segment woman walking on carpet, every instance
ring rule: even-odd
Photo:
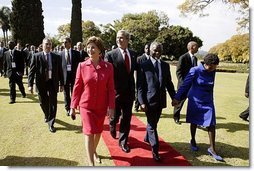
[[[94,166],[94,162],[102,163],[96,151],[97,146],[99,142],[103,129],[103,125],[106,114],[110,119],[114,113],[115,103],[114,80],[113,71],[113,67],[110,63],[103,61],[104,48],[102,40],[98,37],[93,36],[89,38],[86,44],[88,54],[90,58],[79,64],[77,71],[76,78],[71,101],[71,109],[70,114],[73,119],[75,119],[76,112],[75,109],[79,108],[82,122],[83,132],[85,139],[85,144],[88,160],[89,166]]]
[[[195,137],[196,133],[197,125],[200,125],[208,128],[208,132],[210,144],[210,146],[207,151],[213,158],[219,161],[223,161],[222,157],[218,155],[215,149],[215,128],[216,122],[214,102],[213,93],[216,69],[216,68],[219,63],[219,59],[217,55],[211,54],[207,54],[204,58],[204,60],[199,66],[191,68],[188,74],[185,78],[183,83],[178,90],[177,94],[175,96],[174,100],[172,101],[172,105],[175,106],[179,104],[182,99],[188,97],[188,102],[186,118],[186,122],[190,124],[190,129],[191,135],[190,146],[192,151],[198,151],[199,149],[196,143]]]

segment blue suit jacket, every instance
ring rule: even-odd
[[[151,60],[150,59],[140,64],[140,67],[138,71],[138,99],[140,103],[141,104],[145,104],[151,106],[155,106],[160,105],[161,109],[166,107],[166,88],[168,92],[172,100],[176,92],[175,91],[174,86],[171,79],[170,68],[169,64],[163,61],[161,61],[161,74],[158,79],[158,77],[155,72],[154,65],[153,65]]]

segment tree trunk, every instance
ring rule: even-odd
[[[6,42],[7,44],[9,40],[8,39],[8,30],[6,30]]]
[[[75,45],[77,42],[82,41],[82,21],[81,6],[82,8],[81,0],[72,0],[72,8],[71,25],[71,31],[70,36],[72,40],[72,45]]]
[[[4,45],[6,48],[7,43],[6,43],[5,30],[3,28],[2,32],[3,30],[3,37]]]

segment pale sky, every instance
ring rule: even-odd
[[[185,0],[96,0],[98,1],[90,0],[82,0],[82,20],[91,20],[98,26],[101,24],[113,23],[114,20],[121,20],[122,16],[127,13],[137,13],[146,12],[150,10],[157,10],[158,12],[163,11],[169,16],[169,25],[180,25],[184,27],[187,27],[193,32],[194,36],[198,36],[203,42],[201,49],[207,51],[216,44],[224,42],[232,36],[236,34],[236,21],[237,13],[230,9],[224,4],[220,3],[220,1],[213,4],[205,11],[209,13],[209,17],[199,18],[198,16],[192,15],[187,18],[181,17],[177,6]],[[45,34],[49,33],[52,37],[57,34],[57,28],[61,25],[70,22],[71,18],[71,0],[42,0],[43,8],[44,22]],[[7,6],[11,7],[11,0],[1,0],[0,6]]]

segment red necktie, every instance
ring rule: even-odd
[[[128,55],[126,50],[124,50],[125,59],[125,63],[126,67],[128,73],[130,73],[130,63]]]

